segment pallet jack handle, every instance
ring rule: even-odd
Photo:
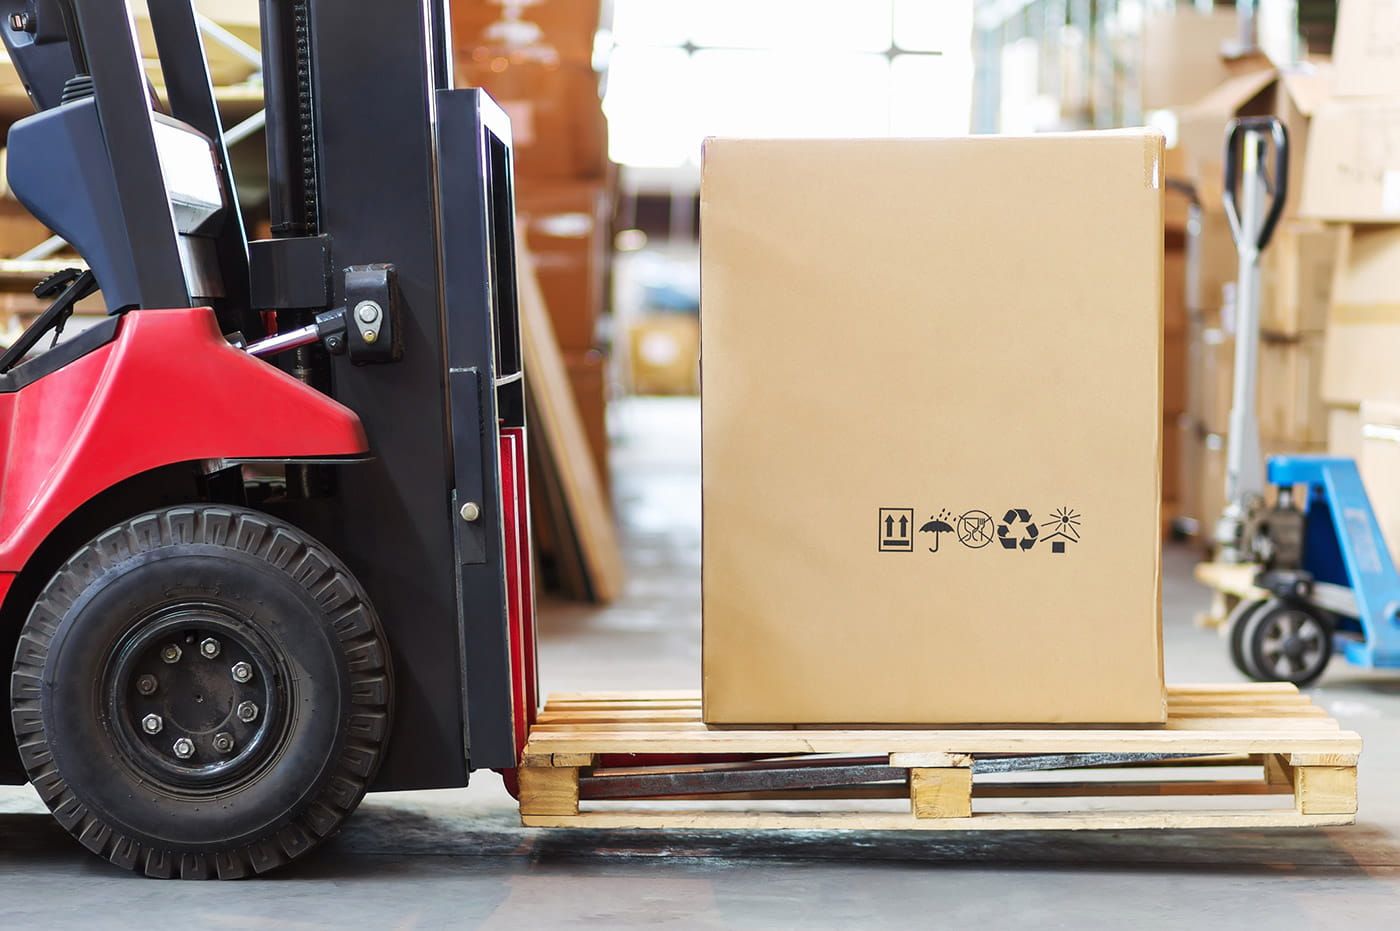
[[[1248,117],[1232,120],[1228,127],[1225,149],[1225,169],[1223,203],[1237,246],[1252,239],[1254,250],[1261,252],[1267,247],[1283,211],[1288,193],[1289,145],[1287,128],[1279,118],[1271,117]],[[1258,230],[1247,230],[1243,226],[1255,219],[1247,214],[1241,216],[1241,181],[1246,171],[1265,172],[1268,163],[1265,142],[1266,134],[1273,144],[1274,154],[1271,184],[1266,185],[1272,197]],[[1255,151],[1247,153],[1246,148],[1253,146]]]
[[[1231,121],[1226,133],[1223,201],[1238,253],[1239,267],[1235,301],[1235,356],[1225,469],[1225,509],[1216,526],[1214,536],[1222,563],[1248,562],[1264,554],[1254,552],[1258,526],[1263,513],[1266,484],[1257,412],[1257,386],[1261,312],[1260,257],[1273,235],[1286,203],[1288,168],[1288,134],[1283,122],[1274,117],[1250,117]],[[1274,157],[1269,158],[1270,141]]]

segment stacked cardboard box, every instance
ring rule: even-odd
[[[1400,59],[1395,54],[1395,36],[1400,34],[1400,8],[1388,0],[1345,0],[1340,4],[1335,43],[1335,78],[1331,95],[1313,116],[1303,193],[1303,213],[1335,225],[1340,235],[1333,290],[1326,321],[1328,335],[1321,393],[1329,411],[1328,447],[1334,454],[1356,457],[1392,551],[1400,550],[1400,491],[1400,469],[1396,469],[1397,406],[1400,389],[1395,360],[1400,349],[1400,145]]]
[[[588,429],[593,454],[606,476],[607,448],[605,422],[607,358],[598,348],[597,324],[606,302],[611,237],[612,167],[607,155],[607,128],[601,105],[601,74],[594,66],[594,38],[602,25],[603,5],[599,0],[452,0],[453,37],[458,85],[484,87],[511,117],[517,212],[580,410]]]
[[[1377,487],[1400,484],[1400,470],[1391,475],[1393,454],[1376,444],[1394,443],[1395,411],[1385,402],[1400,402],[1400,380],[1394,362],[1400,350],[1400,144],[1400,61],[1393,55],[1394,43],[1375,41],[1400,29],[1390,0],[1342,0],[1332,60],[1241,68],[1193,105],[1178,111],[1179,139],[1186,172],[1199,197],[1188,235],[1188,300],[1191,312],[1189,416],[1182,418],[1182,512],[1207,531],[1222,506],[1223,465],[1233,368],[1236,260],[1219,193],[1225,126],[1235,116],[1276,114],[1287,124],[1291,145],[1288,207],[1262,263],[1258,416],[1265,455],[1289,451],[1323,451],[1359,458],[1374,498]],[[1393,524],[1400,533],[1400,498],[1397,494]]]
[[[1279,67],[1260,56],[1232,61],[1227,78],[1195,103],[1177,110],[1179,161],[1196,196],[1188,229],[1188,413],[1179,420],[1182,524],[1208,542],[1210,530],[1223,507],[1224,470],[1234,372],[1238,256],[1223,205],[1223,150],[1228,121],[1240,116],[1277,115],[1287,126],[1290,144],[1289,191],[1283,219],[1261,261],[1260,346],[1257,381],[1257,415],[1264,454],[1324,451],[1333,414],[1324,403],[1322,385],[1331,287],[1341,233],[1305,210],[1306,178],[1318,116],[1332,100],[1333,66],[1328,60],[1313,60]]]

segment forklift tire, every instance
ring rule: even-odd
[[[1227,621],[1227,632],[1232,663],[1240,673],[1251,679],[1257,678],[1246,660],[1244,642],[1245,629],[1251,616],[1268,603],[1267,598],[1250,601],[1241,600],[1230,614]]]
[[[1258,682],[1286,681],[1302,688],[1316,681],[1326,669],[1333,653],[1333,635],[1334,625],[1330,616],[1314,606],[1300,602],[1270,599],[1249,615],[1242,632],[1242,647],[1249,674]]]
[[[111,528],[76,553],[48,583],[22,629],[11,682],[12,713],[20,754],[30,780],[58,821],[86,847],[120,866],[160,878],[239,878],[271,870],[301,856],[335,831],[359,803],[378,768],[388,740],[392,691],[387,643],[368,597],[344,565],[322,545],[291,525],[251,509],[194,504],[153,511]]]

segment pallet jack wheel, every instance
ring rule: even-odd
[[[86,847],[118,865],[161,878],[236,878],[265,872],[299,857],[335,831],[360,802],[384,754],[391,717],[389,651],[377,617],[361,587],[336,557],[302,531],[265,514],[241,508],[197,505],[156,510],[109,529],[75,554],[48,583],[22,629],[11,682],[12,713],[20,754],[31,781],[58,821]]]
[[[1227,628],[1230,657],[1235,668],[1242,674],[1252,679],[1256,677],[1247,663],[1244,646],[1244,637],[1245,629],[1251,616],[1268,603],[1267,599],[1248,601],[1241,600],[1231,612],[1227,620]]]
[[[1249,675],[1257,681],[1286,681],[1301,687],[1311,684],[1323,674],[1333,654],[1333,623],[1330,616],[1320,609],[1303,602],[1269,599],[1249,614],[1241,629],[1241,647]]]

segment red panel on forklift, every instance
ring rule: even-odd
[[[0,491],[0,571],[18,572],[46,536],[76,508],[122,480],[164,465],[209,459],[365,456],[369,447],[358,417],[346,407],[225,341],[209,308],[134,311],[124,317],[116,340],[14,393],[0,395],[0,422],[9,441],[0,451],[4,487]]]

